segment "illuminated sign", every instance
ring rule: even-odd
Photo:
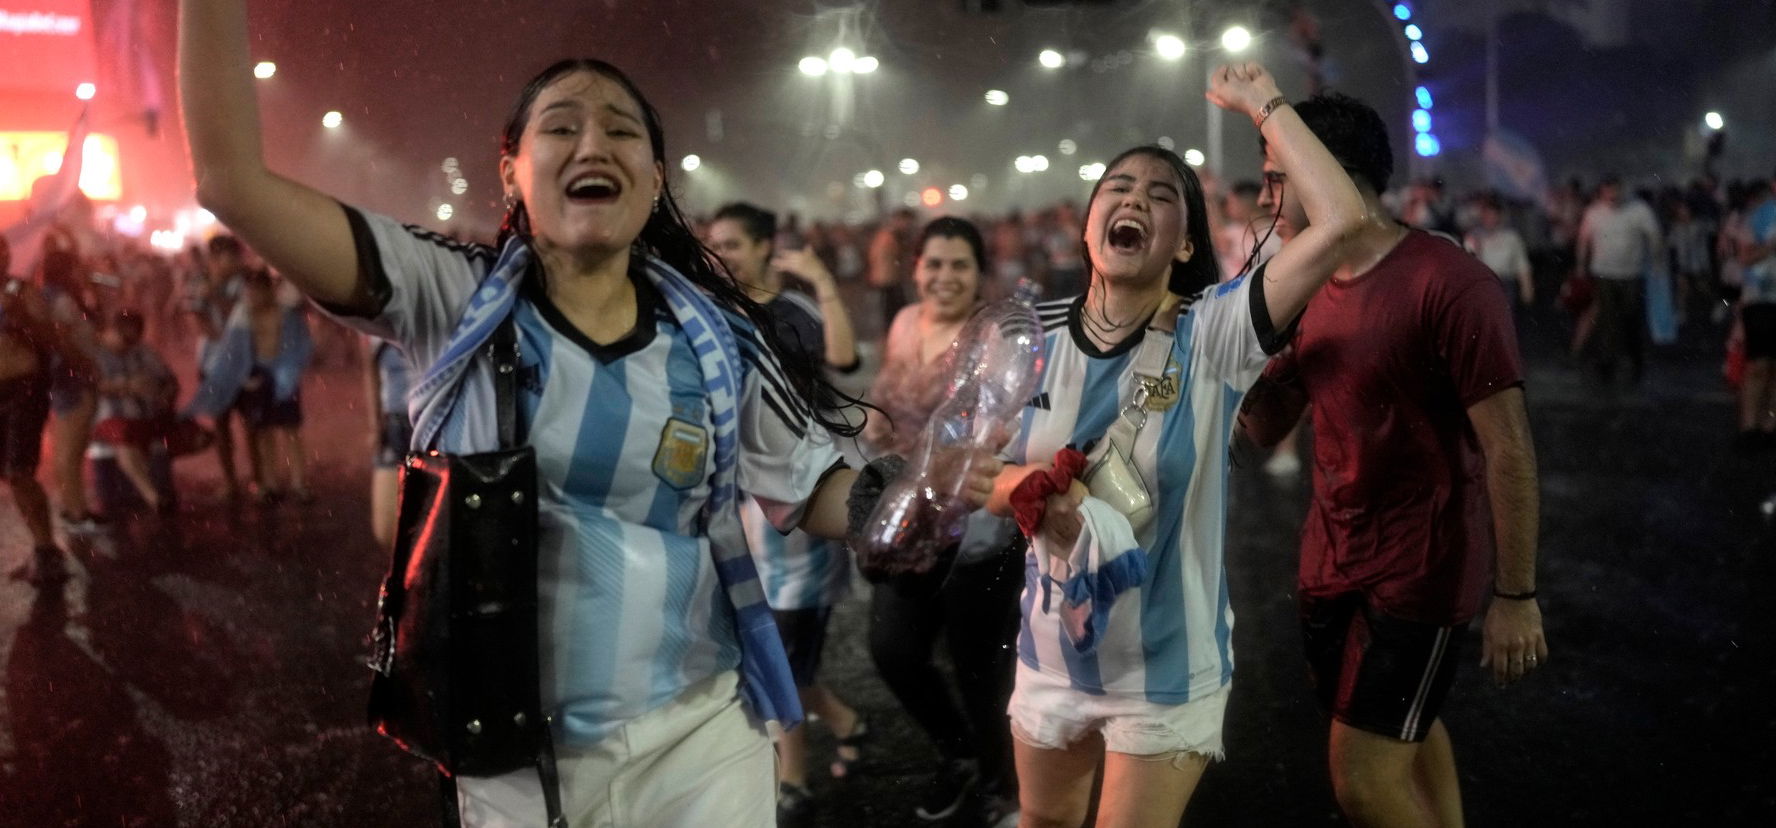
[[[0,132],[0,202],[26,200],[39,179],[56,173],[61,167],[68,140],[67,134],[60,132]],[[113,201],[121,198],[122,188],[117,140],[109,135],[89,134],[83,145],[83,160],[79,184],[82,191],[94,201]]]
[[[95,59],[90,0],[0,0],[0,89],[64,92],[95,77]]]

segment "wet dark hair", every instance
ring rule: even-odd
[[[1105,172],[1092,187],[1087,203],[1094,201],[1110,172],[1127,159],[1142,155],[1158,159],[1167,164],[1183,184],[1182,197],[1186,213],[1185,235],[1194,249],[1188,262],[1172,261],[1167,290],[1181,296],[1190,296],[1219,281],[1220,273],[1202,185],[1193,170],[1173,151],[1157,145],[1141,145],[1121,152],[1105,166]],[[1092,264],[1091,253],[1082,236],[1081,246],[1086,263]]]
[[[777,218],[773,213],[750,203],[742,202],[734,202],[723,206],[712,217],[711,222],[729,220],[739,223],[746,235],[755,241],[774,241],[777,230]]]
[[[989,269],[989,262],[983,237],[976,225],[966,219],[946,216],[934,219],[926,224],[919,236],[915,249],[917,255],[922,257],[927,242],[934,238],[960,238],[968,244],[976,261],[977,269],[984,279]]]
[[[747,318],[766,347],[773,353],[803,406],[812,412],[812,418],[834,435],[854,437],[862,432],[861,417],[855,425],[844,415],[843,409],[867,404],[833,387],[812,355],[786,347],[769,312],[741,289],[716,254],[701,243],[667,185],[633,245],[631,267],[639,267],[642,256],[652,256],[668,264],[720,304]],[[594,58],[561,59],[542,70],[523,87],[502,131],[500,155],[515,156],[531,117],[531,108],[543,90],[561,78],[581,71],[616,82],[640,108],[654,159],[663,166],[667,157],[660,115],[632,80],[613,64]],[[523,199],[514,199],[503,220],[497,243],[501,248],[514,235],[530,245],[533,236]]]
[[[1325,92],[1293,105],[1296,113],[1346,171],[1356,178],[1359,186],[1367,184],[1374,193],[1386,192],[1394,167],[1394,159],[1385,123],[1373,107],[1358,99],[1338,92]],[[1440,181],[1427,181],[1427,186],[1440,187]],[[1260,145],[1262,150],[1266,143],[1261,134]]]

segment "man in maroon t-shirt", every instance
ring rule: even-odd
[[[1303,529],[1298,591],[1306,650],[1319,698],[1332,715],[1330,755],[1335,792],[1345,814],[1358,826],[1462,825],[1460,795],[1450,737],[1436,716],[1453,678],[1463,633],[1492,587],[1480,663],[1502,684],[1517,680],[1548,658],[1534,586],[1539,494],[1511,310],[1487,267],[1444,238],[1382,220],[1370,222],[1342,248],[1342,264],[1302,315],[1292,349],[1276,358],[1247,397],[1241,427],[1263,446],[1282,438],[1312,402],[1314,434],[1314,494]],[[1300,115],[1352,175],[1373,217],[1387,215],[1378,197],[1393,169],[1385,126],[1372,108],[1346,96],[1328,94],[1297,105]],[[1264,206],[1280,212],[1279,230],[1286,238],[1306,223],[1298,201],[1266,154]]]

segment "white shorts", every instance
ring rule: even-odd
[[[1205,697],[1176,705],[1157,704],[1146,700],[1115,695],[1092,695],[1073,688],[1067,681],[1032,668],[1020,660],[1017,665],[1015,687],[1008,710],[1014,737],[1032,747],[1055,750],[1065,749],[1090,732],[1101,732],[1107,751],[1137,756],[1170,757],[1180,753],[1196,753],[1215,760],[1224,759],[1223,718],[1231,687],[1230,683]]]
[[[753,722],[738,697],[738,674],[730,670],[693,686],[667,705],[636,718],[587,750],[560,750],[558,765],[564,816],[573,828],[620,828],[664,826],[735,826],[739,828],[774,828],[776,816],[775,755],[763,727]],[[539,776],[533,768],[494,777],[458,777],[458,799],[464,828],[514,828],[547,824]]]

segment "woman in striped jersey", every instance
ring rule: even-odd
[[[597,60],[568,60],[550,66],[525,86],[504,130],[499,169],[510,208],[499,249],[467,245],[348,206],[268,170],[264,164],[241,0],[182,0],[180,20],[180,76],[183,115],[201,202],[316,302],[364,331],[399,343],[416,369],[414,446],[464,454],[498,446],[494,368],[483,344],[509,319],[519,339],[517,432],[537,453],[541,690],[559,756],[563,816],[569,825],[769,826],[775,823],[773,759],[766,721],[792,726],[801,718],[794,683],[746,546],[737,507],[740,491],[755,498],[777,530],[841,538],[854,471],[844,468],[829,432],[852,431],[820,402],[828,392],[816,368],[780,347],[765,312],[740,291],[693,235],[665,185],[665,145],[658,115],[620,70]],[[464,823],[485,826],[542,825],[547,811],[537,773],[526,770],[494,777],[456,777],[456,793]],[[987,473],[969,480],[970,499],[984,503],[993,481]]]
[[[1078,826],[1087,814],[1095,768],[1105,765],[1098,825],[1175,827],[1209,759],[1222,755],[1222,720],[1233,671],[1224,559],[1228,451],[1238,403],[1273,354],[1286,343],[1300,310],[1331,274],[1338,248],[1360,223],[1364,205],[1348,177],[1287,104],[1264,68],[1247,63],[1217,69],[1208,94],[1215,105],[1253,117],[1313,218],[1313,224],[1257,272],[1220,284],[1201,184],[1176,154],[1156,146],[1132,148],[1113,161],[1092,191],[1082,237],[1092,274],[1085,294],[1038,306],[1048,335],[1048,358],[1039,392],[1026,409],[989,509],[1016,516],[1031,532],[1011,717],[1021,795],[1022,826]],[[1139,500],[1087,497],[1087,484],[1052,470],[1050,459],[1069,446],[1092,455],[1084,477],[1099,485],[1121,465],[1124,479],[1152,501],[1150,510],[1132,508]]]

